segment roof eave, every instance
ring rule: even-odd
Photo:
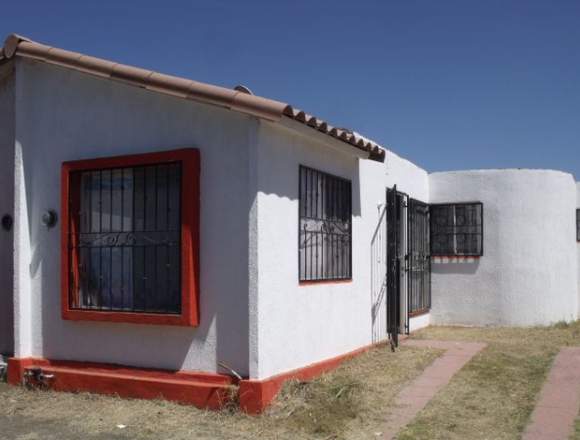
[[[234,90],[177,77],[84,55],[80,53],[65,50],[37,43],[23,37],[13,34],[8,37],[3,48],[4,55],[8,58],[18,56],[68,68],[112,80],[126,83],[149,90],[215,105],[260,118],[275,121],[280,120],[287,104],[258,96],[250,95]]]
[[[306,133],[312,133],[312,131],[328,136],[347,144],[353,149],[365,153],[367,158],[379,162],[385,162],[386,151],[379,145],[373,142],[353,131],[332,126],[325,121],[312,115],[306,113],[289,105],[284,109],[284,115],[289,119],[293,120],[302,124],[310,129]]]
[[[329,136],[304,124],[289,117],[285,117],[280,122],[276,124],[302,136],[320,143],[326,147],[338,152],[356,157],[358,158],[376,160],[371,158],[369,152],[359,149],[353,148],[352,146],[338,138]]]
[[[383,162],[385,157],[385,149],[352,131],[333,127],[323,120],[307,114],[283,102],[257,96],[240,91],[194,81],[101,59],[37,43],[23,36],[12,34],[6,39],[4,47],[0,48],[0,62],[19,56],[75,70],[157,92],[214,105],[273,122],[285,121],[291,119],[308,128],[307,132],[313,134],[317,133],[329,136],[350,145],[352,151],[358,155],[362,154],[372,160]]]

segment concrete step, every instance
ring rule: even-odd
[[[230,376],[199,372],[172,371],[134,368],[115,365],[60,361],[32,360],[25,365],[14,365],[19,371],[11,371],[12,383],[24,383],[28,386],[45,388],[57,391],[80,392],[88,392],[118,396],[127,398],[150,399],[163,399],[191,405],[201,408],[218,409],[223,407],[234,400],[236,389]]]

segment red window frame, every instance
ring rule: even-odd
[[[200,186],[200,155],[198,149],[187,148],[177,150],[131,155],[63,162],[61,169],[61,302],[62,318],[66,320],[83,321],[100,321],[143,324],[189,326],[194,327],[199,325],[199,239]],[[141,312],[109,311],[100,311],[76,309],[71,308],[69,295],[70,287],[70,262],[78,261],[77,253],[72,246],[72,258],[68,259],[73,238],[68,229],[78,227],[78,218],[72,219],[69,209],[69,200],[79,200],[78,185],[71,185],[72,172],[158,164],[180,161],[182,167],[181,195],[181,314],[164,314]],[[72,277],[79,276],[76,270]]]

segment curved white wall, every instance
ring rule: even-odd
[[[571,175],[562,172],[542,170],[487,170],[475,171],[435,173],[430,176],[430,199],[431,203],[446,202],[481,201],[484,205],[484,256],[471,262],[433,263],[433,293],[432,324],[496,325],[542,325],[576,319],[578,313],[577,272],[577,252],[575,240],[576,185]]]

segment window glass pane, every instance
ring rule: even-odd
[[[91,226],[90,232],[101,232],[101,217],[100,210],[101,198],[100,200],[101,173],[97,171],[98,172],[89,172],[87,182],[89,186],[87,190],[89,193],[89,199],[87,202],[91,220],[90,224]]]
[[[141,231],[145,230],[145,171],[143,167],[133,169],[134,180],[133,181],[133,194],[132,194],[134,210],[132,215],[133,227],[132,231]]]
[[[100,172],[100,186],[99,191],[100,203],[101,225],[100,232],[107,232],[111,231],[112,221],[112,174],[110,170],[104,170]],[[99,206],[93,208],[99,209]]]
[[[168,166],[168,175],[167,179],[168,183],[168,196],[167,194],[168,202],[168,231],[179,231],[181,227],[181,216],[180,212],[181,194],[180,186],[181,184],[181,168],[179,164],[173,164]]]
[[[81,172],[77,174],[80,187],[77,195],[79,208],[78,219],[79,231],[71,230],[76,236],[73,240],[71,278],[71,307],[111,311],[142,311],[152,313],[181,313],[181,261],[180,257],[181,237],[180,205],[181,201],[181,163],[171,163],[144,167],[133,167]]]
[[[431,236],[432,254],[437,255],[455,255],[454,242],[454,213],[453,206],[449,205],[440,205],[442,206],[433,205],[431,208]]]
[[[111,231],[122,231],[123,227],[122,223],[123,217],[123,169],[117,169],[112,171],[111,176],[111,211],[112,215],[111,226]]]
[[[135,196],[134,195],[134,180],[133,169],[127,168],[122,169],[122,189],[121,187],[122,195],[122,231],[132,231],[134,226],[133,223],[133,209]]]
[[[351,279],[351,185],[349,181],[315,170],[305,167],[300,167],[299,180],[300,193],[299,198],[300,227],[299,236],[299,275],[301,281],[344,279]]]
[[[481,203],[458,203],[460,204],[430,205],[431,250],[431,254],[435,256],[477,256],[482,255],[483,249],[483,208]]]

